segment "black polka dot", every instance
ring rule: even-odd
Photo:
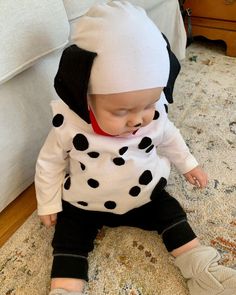
[[[153,120],[157,120],[158,119],[160,115],[158,111],[156,109],[154,115]]]
[[[73,144],[76,150],[84,151],[84,150],[88,149],[89,145],[87,138],[82,134],[77,134],[73,139]]]
[[[167,180],[163,177],[161,177],[157,185],[156,184],[156,188],[158,188],[158,190],[163,190],[164,188],[167,184]]]
[[[124,165],[125,164],[125,160],[123,158],[119,157],[115,158],[114,157],[113,161],[115,165],[120,166]]]
[[[130,195],[134,197],[138,196],[141,190],[140,187],[136,186],[135,186],[131,188],[129,192]]]
[[[119,150],[119,154],[122,155],[128,150],[128,147],[126,146],[124,147],[123,147]]]
[[[71,150],[67,150],[66,153],[70,153]]]
[[[64,184],[64,188],[65,190],[69,190],[71,185],[71,179],[72,178],[68,177],[65,182]]]
[[[53,118],[52,123],[54,127],[59,127],[63,124],[64,120],[64,116],[61,114],[56,114]]]
[[[89,152],[88,155],[92,158],[98,158],[100,154],[97,152]]]
[[[165,110],[167,114],[168,112],[168,105],[166,104],[164,104]]]
[[[87,182],[89,186],[93,188],[97,188],[99,186],[99,182],[96,180],[91,178],[91,180],[90,178]]]
[[[154,147],[153,143],[149,148],[148,146],[148,150],[147,148],[146,153],[149,153]]]
[[[144,137],[141,141],[138,146],[139,149],[144,149],[151,145],[152,143],[152,142],[151,138],[147,137]]]
[[[116,204],[114,201],[107,201],[108,202],[105,202],[104,206],[106,206],[104,207],[108,209],[112,209],[116,208],[117,205]]]
[[[153,200],[159,197],[159,193],[164,189],[167,184],[167,180],[163,177],[161,177],[159,181],[155,187],[151,195],[150,199]]]
[[[79,162],[82,170],[84,171],[86,168],[86,167],[83,163]]]
[[[88,203],[83,201],[78,201],[77,203],[80,205],[84,206],[88,206]]]
[[[139,179],[139,184],[146,185],[151,182],[153,178],[152,175],[151,171],[149,170],[147,170],[143,172]]]

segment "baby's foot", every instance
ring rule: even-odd
[[[175,264],[181,271],[183,275],[187,280],[187,282],[191,295],[231,295],[236,294],[236,270],[218,264],[220,257],[220,255],[213,247],[199,246],[179,256],[175,260]]]

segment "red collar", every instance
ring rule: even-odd
[[[89,109],[89,113],[90,119],[94,132],[100,135],[106,136],[110,136],[110,137],[114,135],[111,135],[103,131],[98,124],[94,114],[90,108]]]
[[[116,137],[117,136],[113,135],[107,133],[102,130],[98,124],[94,114],[92,110],[89,107],[89,114],[92,127],[95,133],[96,133],[100,135],[112,137]],[[138,130],[137,129],[134,133],[133,131],[133,135],[135,135]]]

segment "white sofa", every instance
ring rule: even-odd
[[[68,44],[74,41],[69,39],[73,34],[73,24],[92,4],[106,1],[86,0],[39,0],[18,0],[1,1],[0,19],[0,122],[0,212],[33,182],[35,163],[39,150],[49,130],[51,122],[51,114],[49,102],[57,97],[53,87],[53,81],[62,51]],[[173,50],[179,59],[184,58],[185,52],[186,36],[177,0],[130,0],[130,2],[144,7],[150,16],[169,40]]]

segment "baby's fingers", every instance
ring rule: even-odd
[[[187,175],[189,176],[185,176],[186,179],[190,184],[195,185],[196,185],[196,178],[191,176],[192,175]]]
[[[197,186],[198,184],[200,188],[205,188],[207,186],[208,182],[208,177],[206,173],[204,173],[200,175],[194,178],[197,178],[195,179]]]
[[[50,215],[51,219],[51,225],[55,225],[57,220],[57,214],[52,214]]]
[[[199,177],[198,179],[196,176],[189,175],[187,176],[186,177],[187,181],[193,185],[199,188],[203,188],[206,187],[207,183],[207,179]]]
[[[204,188],[206,187],[208,182],[207,177],[197,177],[193,176],[192,179],[193,177],[194,185],[197,186],[199,188]]]
[[[57,216],[57,214],[52,214],[50,215],[40,215],[39,217],[41,222],[48,228],[51,226],[56,224]]]
[[[198,187],[199,188],[203,188],[204,187],[202,181],[198,179],[195,177],[193,177],[194,185]]]

